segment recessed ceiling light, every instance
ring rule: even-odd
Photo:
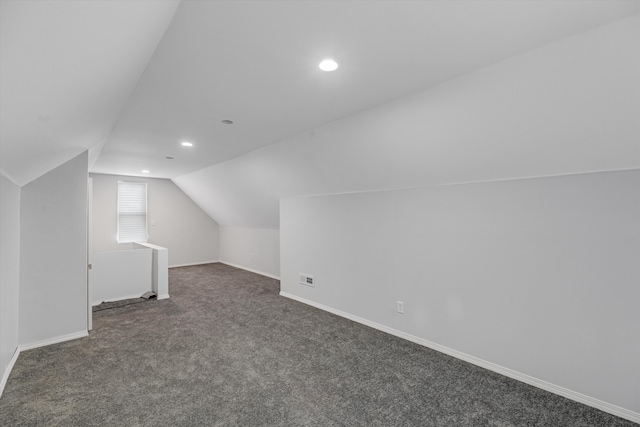
[[[230,124],[228,125],[235,123],[231,120],[224,119],[226,120],[222,120],[221,123],[226,124]]]
[[[151,172],[148,170],[142,170],[141,172],[147,174]]]
[[[336,61],[332,59],[326,59],[319,63],[319,68],[324,71],[333,71],[337,69],[338,65]]]
[[[182,141],[181,145],[186,147],[190,147],[194,145],[190,142],[185,142],[187,141],[183,142]]]

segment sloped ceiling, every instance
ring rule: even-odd
[[[636,15],[546,45],[411,95],[341,119],[233,159],[172,179],[220,224],[259,228],[279,228],[279,202],[281,198],[407,188],[431,185],[442,185],[640,168],[640,15]]]
[[[0,172],[22,185],[88,148],[94,160],[91,172],[130,175],[171,178],[220,224],[277,228],[278,201],[281,197],[379,189],[586,170],[632,165],[628,115],[635,113],[637,88],[632,86],[626,112],[608,111],[606,123],[598,122],[598,108],[616,108],[617,97],[637,64],[635,55],[621,70],[618,63],[595,72],[607,74],[607,85],[585,91],[596,77],[567,78],[594,59],[588,55],[572,66],[570,50],[540,61],[564,67],[562,80],[546,67],[527,63],[526,55],[582,33],[595,30],[640,13],[640,2],[634,1],[277,1],[158,1],[39,1],[17,2],[2,0],[0,75]],[[522,96],[551,96],[537,101],[536,107],[521,105],[523,115],[555,120],[553,139],[538,131],[523,135],[501,131],[495,116],[509,110],[514,96],[500,97],[505,90],[522,91]],[[621,129],[620,155],[602,155],[602,129]],[[483,71],[520,56],[526,60],[508,73]],[[316,65],[325,57],[335,57],[341,67],[331,74],[320,71]],[[580,93],[572,102],[558,106],[553,98],[558,90],[568,97]],[[563,122],[556,118],[563,108],[578,108],[579,112]],[[465,96],[437,98],[450,85]],[[629,55],[628,42],[621,51],[613,48],[616,62]],[[576,157],[571,154],[580,137],[587,141]],[[472,84],[477,78],[495,91],[485,92]],[[609,82],[611,69],[623,72],[619,81]],[[579,133],[569,132],[584,120],[590,123]],[[501,111],[483,107],[483,99],[492,107],[504,103]],[[525,80],[541,76],[531,90]],[[466,122],[455,123],[457,114],[466,114]],[[556,150],[568,138],[576,144]],[[182,140],[194,143],[190,149],[179,146]],[[473,129],[483,132],[480,138],[470,136]],[[536,121],[520,122],[525,130]],[[469,133],[455,136],[459,129],[469,129]],[[545,149],[536,152],[537,138]]]
[[[550,42],[612,21],[638,11],[639,3],[608,1],[392,1],[183,1],[133,94],[122,112],[92,172],[141,175],[141,170],[149,170],[152,177],[174,178],[241,155],[335,120],[434,85]],[[334,57],[341,67],[331,74],[318,70],[318,64],[324,57]],[[180,141],[189,141],[195,145],[190,149],[181,148]],[[233,126],[220,123],[226,119],[234,121]]]
[[[175,0],[99,1],[0,1],[0,170],[4,176],[22,186],[89,148],[96,156],[109,135],[119,113],[139,79],[163,34],[171,21],[179,2]]]

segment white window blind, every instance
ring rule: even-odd
[[[118,215],[118,243],[137,242],[147,242],[148,238],[147,227],[147,183],[126,182],[118,181],[118,203],[117,207]]]

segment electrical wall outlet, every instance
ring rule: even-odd
[[[404,314],[404,303],[401,301],[397,301],[397,312],[401,314]]]
[[[315,284],[314,277],[310,275],[301,273],[299,275],[299,283],[306,286],[315,287]]]

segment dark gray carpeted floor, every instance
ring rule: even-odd
[[[170,269],[170,299],[129,305],[94,313],[94,328],[89,337],[24,352],[19,357],[0,401],[0,426],[200,426],[628,426],[632,423],[364,326],[278,296],[278,281],[220,264]]]
[[[147,302],[151,299],[144,298],[140,297],[138,298],[134,298],[122,300],[115,301],[103,302],[100,304],[92,307],[92,312],[95,313],[100,311],[112,309],[119,308],[129,305],[142,303]]]

